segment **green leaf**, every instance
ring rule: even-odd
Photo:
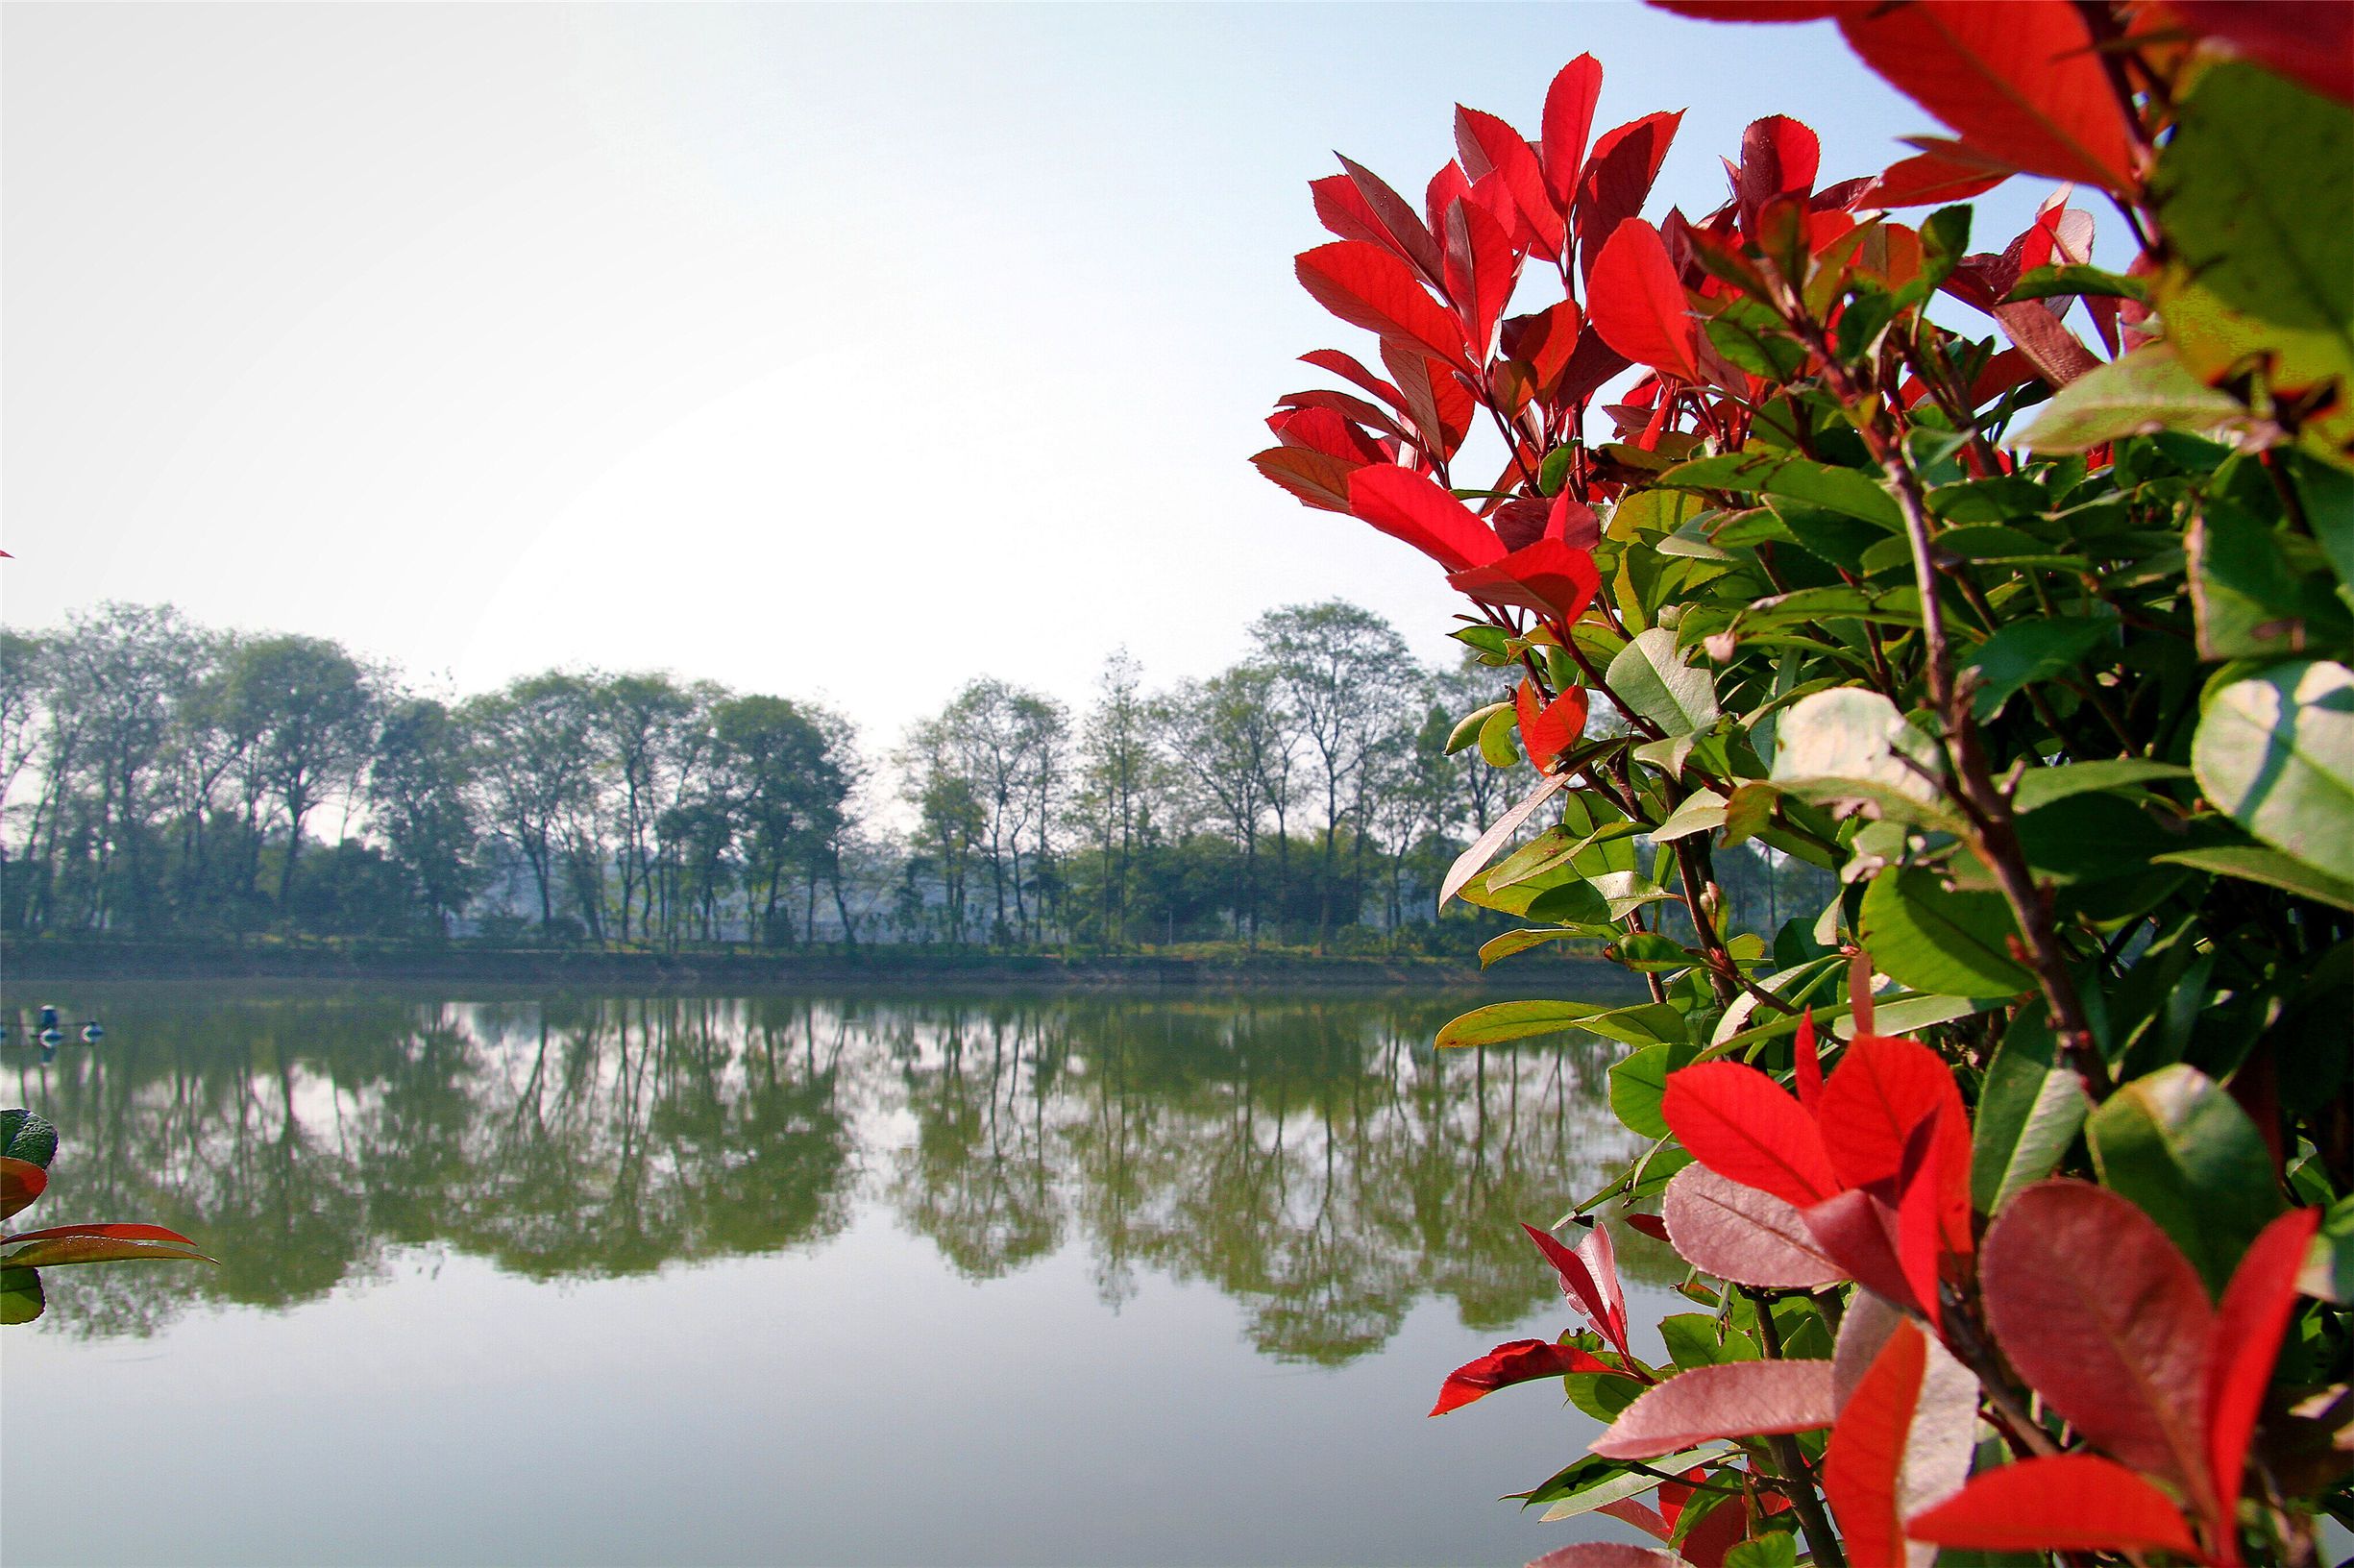
[[[1713,790],[1703,789],[1683,800],[1651,835],[1655,843],[1666,843],[1694,833],[1706,832],[1722,825],[1727,818],[1728,798]]]
[[[1483,727],[1487,722],[1499,713],[1509,714],[1512,706],[1507,702],[1495,702],[1478,709],[1463,718],[1453,726],[1444,748],[1446,755],[1455,755],[1480,741]]]
[[[1671,1136],[1660,1110],[1667,1074],[1688,1064],[1695,1052],[1686,1042],[1679,1041],[1655,1042],[1638,1049],[1608,1068],[1608,1097],[1614,1115],[1631,1130],[1647,1139],[1661,1139]]]
[[[1606,1424],[1612,1421],[1645,1390],[1646,1385],[1632,1378],[1614,1373],[1576,1372],[1564,1376],[1565,1392],[1571,1404],[1587,1415]]]
[[[2120,1087],[2089,1118],[2086,1134],[2101,1182],[2133,1201],[2162,1227],[2197,1269],[2212,1295],[2219,1297],[2241,1257],[2260,1230],[2282,1210],[2268,1151],[2255,1124],[2221,1087],[2189,1065],[2176,1064]]]
[[[2129,758],[2073,763],[2029,770],[2021,778],[2014,798],[2014,810],[2023,815],[2078,794],[2124,789],[2157,780],[2190,777],[2192,771],[2179,765]]]
[[[1854,469],[1837,468],[1774,449],[1758,449],[1694,459],[1666,472],[1657,482],[1662,486],[1770,494],[1809,502],[1878,525],[1893,532],[1903,528],[1902,517],[1893,497],[1871,476]]]
[[[1610,539],[1626,541],[1647,534],[1672,534],[1707,509],[1700,498],[1671,489],[1651,488],[1637,491],[1624,498],[1611,509],[1606,530]]]
[[[2192,763],[2199,783],[2208,797],[2254,836],[2341,882],[2354,881],[2354,674],[2334,661],[2307,660],[2279,664],[2224,686],[2209,699],[2194,739]]]
[[[1441,1048],[1487,1044],[1570,1031],[1585,1031],[1638,1046],[1664,1040],[1683,1041],[1685,1034],[1680,1014],[1667,1003],[1647,1003],[1625,1007],[1608,1004],[1542,999],[1489,1004],[1455,1018],[1439,1031],[1434,1043]]]
[[[1708,671],[1686,662],[1671,630],[1655,627],[1638,634],[1610,663],[1606,675],[1610,687],[1627,707],[1672,736],[1692,733],[1712,725],[1721,714]]]
[[[1662,1318],[1657,1325],[1669,1358],[1680,1369],[1761,1360],[1759,1348],[1748,1335],[1728,1328],[1720,1340],[1720,1321],[1713,1313],[1677,1313]]]
[[[1606,949],[1606,957],[1623,967],[1641,972],[1669,972],[1693,967],[1696,957],[1673,939],[1655,932],[1630,933]]]
[[[54,1125],[39,1115],[20,1108],[0,1111],[0,1157],[16,1159],[46,1168],[53,1158],[58,1145],[58,1133]]]
[[[1647,1462],[1643,1470],[1631,1470],[1625,1462],[1589,1456],[1575,1462],[1525,1495],[1524,1507],[1551,1506],[1543,1519],[1554,1522],[1590,1512],[1610,1503],[1649,1491],[1659,1483],[1658,1476],[1650,1472],[1667,1466],[1672,1474],[1723,1459],[1735,1452],[1732,1444],[1716,1443]]]
[[[2297,1283],[2302,1292],[2342,1307],[2354,1303],[2354,1196],[2342,1198],[2328,1208],[2305,1267]]]
[[[2015,1191],[2052,1173],[2080,1130],[2091,1107],[2081,1076],[2059,1063],[2055,1042],[2040,1009],[2028,1009],[2006,1030],[1990,1063],[1978,1103],[1973,1137],[1971,1189],[1974,1208],[1990,1215],[1998,1212]]]
[[[2312,542],[2282,532],[2219,499],[2211,501],[2194,520],[2185,543],[2198,652],[2206,659],[2274,658],[2343,647],[2354,634],[2354,621],[2323,576],[2321,553]]]
[[[2115,274],[2084,264],[2043,265],[2023,273],[2002,303],[2059,297],[2102,296],[2125,298],[2146,303],[2149,289],[2145,280]]]
[[[2004,625],[1962,662],[1961,668],[1979,672],[1981,682],[1973,695],[1973,715],[1982,724],[1998,716],[2010,698],[2026,685],[2076,670],[2096,648],[2116,635],[2117,621],[2105,617],[2023,620]]]
[[[1815,803],[1858,800],[1869,802],[1890,817],[1925,825],[1948,825],[1951,819],[1935,779],[1943,771],[1935,742],[1906,722],[1888,698],[1875,692],[1852,687],[1814,693],[1789,707],[1777,723],[1771,777],[1777,787]]]
[[[1478,955],[1481,967],[1484,968],[1501,960],[1553,942],[1591,937],[1610,929],[1606,926],[1565,926],[1558,927],[1517,929],[1500,934],[1483,944]]]
[[[1999,894],[1944,890],[1930,871],[1909,869],[1884,871],[1874,879],[1861,904],[1860,936],[1876,968],[1915,991],[1963,996],[2013,995],[2032,988],[2033,976],[2009,957],[2005,938],[2017,935],[2017,925]]]
[[[2336,331],[2354,350],[2348,328],[2354,321],[2354,182],[2342,177],[2354,164],[2354,110],[2251,63],[2231,61],[2205,71],[2182,105],[2176,130],[2161,158],[2153,184],[2169,243],[2204,287],[2234,310],[2266,323]]]
[[[37,1270],[30,1268],[0,1268],[0,1325],[12,1325],[30,1321],[40,1316],[46,1302]]]
[[[2018,816],[2016,824],[2022,847],[2039,878],[2068,884],[2146,875],[2153,859],[2183,843],[2179,829],[2170,833],[2137,805],[2086,793]]]
[[[2315,180],[2309,171],[2354,167],[2354,110],[2246,61],[2226,61],[2201,74],[2153,176],[2164,231],[2177,257],[2162,276],[2156,297],[2169,335],[2193,372],[2210,382],[2262,362],[2274,394],[2305,392],[2338,381],[2338,393],[2303,428],[2307,448],[2343,465],[2342,444],[2354,434],[2354,399],[2344,395],[2354,369],[2354,183],[2337,176]]]
[[[2211,387],[2183,365],[2172,344],[2161,342],[2137,349],[2113,362],[2097,367],[2061,389],[2029,427],[2012,439],[2017,446],[2040,453],[2079,452],[2128,435],[2165,429],[2203,431],[2230,424],[2246,424],[2249,411],[2237,400]]]
[[[2152,856],[2154,861],[2267,885],[2341,909],[2354,910],[2354,884],[2341,880],[2310,865],[2273,849],[2259,845],[2213,845],[2199,848],[2169,851]]]
[[[1874,1032],[1884,1035],[1902,1035],[1992,1010],[2004,1004],[2009,998],[1974,998],[1959,995],[1905,993],[1876,999]],[[1851,1039],[1856,1032],[1851,1016],[1845,1012],[1832,1021],[1833,1032],[1842,1040]]]
[[[1563,445],[1547,453],[1540,465],[1538,478],[1540,492],[1547,497],[1557,496],[1566,481],[1576,451],[1573,446]]]
[[[1737,1544],[1727,1553],[1723,1560],[1723,1568],[1798,1568],[1798,1545],[1796,1537],[1787,1531],[1775,1531],[1753,1536]]]
[[[1517,765],[1521,758],[1513,741],[1518,729],[1515,710],[1508,704],[1498,704],[1479,726],[1475,737],[1483,759],[1493,768],[1508,769]]]

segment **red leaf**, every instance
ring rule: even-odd
[[[1320,350],[1300,356],[1302,361],[1340,376],[1401,412],[1406,411],[1400,388],[1372,375],[1370,371],[1353,356],[1339,351]]]
[[[1508,1342],[1453,1371],[1447,1378],[1430,1415],[1436,1416],[1470,1404],[1502,1387],[1573,1372],[1606,1372],[1625,1376],[1586,1351],[1572,1346],[1532,1338]]]
[[[1526,139],[1502,118],[1458,105],[1455,132],[1460,164],[1476,181],[1491,170],[1501,178],[1516,208],[1548,256],[1559,256],[1565,240],[1565,220],[1547,188],[1543,170]]]
[[[1684,1559],[1672,1552],[1660,1549],[1611,1543],[1582,1543],[1556,1549],[1530,1562],[1526,1568],[1686,1568]]]
[[[2091,1441],[2133,1467],[2166,1478],[2202,1504],[2209,1494],[2204,1410],[2213,1314],[2195,1271],[2160,1228],[2131,1201],[2083,1182],[2062,1180],[2034,1184],[2016,1194],[1990,1227],[1981,1249],[1980,1279],[1989,1322],[2004,1353],[2034,1388]]]
[[[1802,1015],[1795,1037],[1795,1086],[1801,1103],[1821,1117],[1818,1109],[1824,1088],[1824,1077],[1820,1063],[1817,1036],[1809,1008]]]
[[[1493,563],[1505,553],[1501,541],[1467,507],[1427,477],[1394,466],[1370,466],[1352,473],[1348,481],[1349,508],[1361,520],[1413,546],[1453,572]]]
[[[1687,1370],[1651,1388],[1637,1398],[1589,1448],[1599,1456],[1624,1459],[1651,1458],[1717,1438],[1803,1432],[1829,1426],[1834,1416],[1830,1361],[1820,1360],[1734,1362]]]
[[[1296,272],[1305,289],[1329,310],[1346,322],[1380,334],[1383,339],[1467,366],[1459,324],[1425,292],[1404,262],[1388,252],[1363,241],[1338,241],[1305,252],[1296,258]]]
[[[1281,412],[1268,423],[1284,445],[1312,451],[1356,465],[1389,462],[1390,454],[1345,417],[1326,406],[1308,406]],[[1386,416],[1375,415],[1387,424]]]
[[[1396,191],[1369,170],[1344,157],[1336,156],[1359,198],[1390,249],[1435,286],[1441,280],[1439,249],[1434,233]]]
[[[1575,209],[1582,276],[1590,282],[1601,248],[1612,237],[1623,221],[1639,213],[1681,120],[1681,110],[1655,113],[1606,132],[1596,143],[1581,180]]]
[[[1540,773],[1554,773],[1561,758],[1582,737],[1588,710],[1588,698],[1583,688],[1572,688],[1539,709],[1533,684],[1525,676],[1515,693],[1515,707],[1522,740],[1532,763]]]
[[[1759,1188],[1802,1208],[1820,1203],[1841,1189],[1816,1123],[1790,1095],[1763,1072],[1745,1065],[1720,1061],[1695,1065],[1668,1075],[1661,1112],[1676,1137],[1700,1164],[1733,1181]]]
[[[1662,1213],[1671,1242],[1685,1261],[1704,1272],[1737,1284],[1775,1288],[1810,1288],[1847,1279],[1848,1273],[1820,1251],[1796,1207],[1771,1193],[1730,1180],[1698,1164],[1678,1171],[1663,1193]]]
[[[1678,14],[1701,19],[1757,23],[1805,21],[1833,16],[1861,0],[1648,0],[1653,7]]]
[[[1602,66],[1591,54],[1581,54],[1566,64],[1550,84],[1543,110],[1541,140],[1543,168],[1548,193],[1558,211],[1566,215],[1573,208],[1603,76]]]
[[[1845,1187],[1864,1187],[1895,1179],[1902,1167],[1907,1140],[1919,1125],[1943,1113],[1937,1154],[1945,1242],[1950,1251],[1967,1256],[1972,1244],[1969,1202],[1970,1130],[1959,1090],[1949,1070],[1934,1051],[1912,1040],[1861,1034],[1850,1043],[1813,1108],[1834,1168]]]
[[[2166,1494],[2130,1469],[2092,1454],[2068,1454],[2015,1462],[1976,1476],[1953,1499],[1912,1517],[1905,1528],[1914,1537],[1942,1546],[1991,1551],[2165,1551],[2198,1561],[2205,1558],[2179,1511]]]
[[[1896,1307],[1928,1315],[1926,1307],[1918,1300],[1901,1262],[1894,1230],[1898,1220],[1887,1205],[1862,1189],[1851,1189],[1801,1211],[1802,1219],[1816,1246],[1869,1291]]]
[[[1593,1511],[1628,1524],[1659,1540],[1669,1540],[1673,1528],[1658,1511],[1633,1498],[1621,1498],[1598,1506]]]
[[[191,1238],[162,1226],[141,1223],[93,1223],[62,1226],[34,1231],[9,1234],[0,1239],[11,1243],[30,1240],[73,1237],[98,1237],[114,1239],[166,1241],[192,1247],[198,1245]]]
[[[1570,362],[1582,331],[1582,319],[1576,302],[1564,300],[1542,311],[1508,319],[1502,324],[1501,344],[1506,355],[1528,364],[1533,374],[1534,390],[1539,397],[1550,397]]]
[[[1384,340],[1380,350],[1383,362],[1395,379],[1406,410],[1415,426],[1427,438],[1425,449],[1440,459],[1451,457],[1468,433],[1476,405],[1445,360],[1434,358],[1411,347]]]
[[[1741,156],[1735,179],[1735,196],[1744,231],[1753,229],[1757,208],[1774,196],[1788,195],[1802,198],[1810,194],[1819,169],[1820,150],[1818,135],[1801,121],[1775,114],[1753,122],[1744,133]]]
[[[1892,208],[1964,201],[1982,193],[2009,178],[2008,172],[1994,172],[1953,161],[1936,153],[1923,153],[1893,164],[1875,180],[1853,204],[1862,208]]]
[[[1903,1162],[1896,1181],[1897,1248],[1900,1263],[1914,1299],[1932,1327],[1942,1330],[1942,1305],[1940,1288],[1939,1189],[1949,1164],[1939,1146],[1941,1130],[1949,1125],[1941,1112],[1915,1127],[1904,1151]],[[1965,1189],[1961,1234],[1965,1250],[1969,1240],[1967,1194]]]
[[[1991,313],[2041,376],[2057,389],[2099,367],[2101,362],[2040,300],[1995,305]]]
[[[1621,1216],[1629,1228],[1655,1240],[1667,1243],[1670,1239],[1668,1231],[1662,1216],[1649,1213],[1626,1213]]]
[[[1900,1321],[1842,1408],[1825,1452],[1821,1484],[1842,1532],[1848,1554],[1854,1562],[1897,1564],[1905,1556],[1898,1493],[1905,1443],[1921,1390],[1926,1360],[1926,1340],[1915,1324]]]
[[[12,1157],[0,1157],[0,1221],[8,1218],[24,1210],[39,1197],[49,1181],[45,1167]]]
[[[1657,230],[1636,217],[1621,222],[1595,262],[1588,284],[1588,321],[1595,331],[1625,356],[1688,381],[1701,380],[1697,354],[1699,331]]]
[[[1547,522],[1545,537],[1558,541],[1576,550],[1590,551],[1600,542],[1600,521],[1591,509],[1565,489],[1553,502]]]
[[[1398,442],[1419,446],[1419,441],[1388,412],[1372,404],[1349,394],[1328,389],[1311,389],[1287,394],[1278,400],[1278,407],[1329,409],[1354,425],[1368,427]],[[1285,429],[1276,432],[1286,438],[1287,444],[1304,445],[1312,444],[1304,440],[1292,440]],[[1388,460],[1386,453],[1368,460]],[[1367,447],[1379,453],[1380,448],[1367,441]]]
[[[2354,7],[2269,0],[2169,0],[2169,9],[2199,30],[2227,42],[2244,55],[2325,95],[2354,104]]]
[[[1484,603],[1528,609],[1569,625],[1581,617],[1599,586],[1598,570],[1589,550],[1572,548],[1549,536],[1507,554],[1492,565],[1450,575],[1450,587]]]
[[[1346,514],[1352,511],[1348,490],[1350,476],[1359,470],[1354,464],[1305,448],[1281,446],[1255,453],[1250,460],[1263,476],[1310,506]]]
[[[77,1233],[41,1240],[11,1237],[6,1253],[0,1255],[0,1267],[45,1267],[129,1261],[215,1261],[179,1242],[157,1239],[115,1238],[103,1236]]]
[[[2082,14],[2065,0],[2028,0],[1998,6],[1976,0],[1916,0],[1913,4],[1844,11],[1840,27],[1851,45],[1876,72],[1956,131],[1973,147],[2029,171],[2129,193],[2136,184],[2128,125]]]
[[[1425,209],[1432,232],[1435,233],[1442,230],[1445,210],[1453,201],[1473,197],[1473,184],[1459,165],[1450,160],[1435,173],[1426,186]]]
[[[1484,207],[1459,199],[1449,206],[1444,216],[1446,290],[1456,304],[1474,360],[1485,360],[1494,346],[1497,324],[1516,283],[1521,257],[1508,235]]]
[[[1692,1568],[1722,1568],[1729,1550],[1749,1537],[1749,1515],[1741,1497],[1717,1498],[1707,1512],[1688,1527],[1677,1549]]]
[[[2322,1215],[2318,1208],[2292,1210],[2271,1221],[2244,1254],[2226,1287],[2213,1329],[2206,1382],[2208,1455],[2217,1500],[2217,1521],[2233,1520],[2241,1491],[2248,1443],[2296,1292],[2295,1282]],[[2218,1530],[2220,1539],[2234,1541],[2236,1531]]]
[[[1614,1260],[1609,1260],[1606,1238],[1603,1243],[1604,1267],[1598,1274],[1587,1252],[1591,1237],[1574,1252],[1548,1232],[1523,1223],[1522,1228],[1556,1270],[1565,1296],[1625,1355],[1627,1335],[1625,1311],[1616,1277]]]

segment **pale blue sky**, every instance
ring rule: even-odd
[[[880,743],[970,674],[988,671],[1083,700],[1103,653],[1124,641],[1157,680],[1211,672],[1242,651],[1247,622],[1271,604],[1343,594],[1392,616],[1424,652],[1441,652],[1451,598],[1420,556],[1348,521],[1300,508],[1246,467],[1273,396],[1323,380],[1295,355],[1363,344],[1297,290],[1290,257],[1321,239],[1305,190],[1338,147],[1414,192],[1448,155],[1457,100],[1535,130],[1545,84],[1572,54],[1594,51],[1607,72],[1598,129],[1661,107],[1690,110],[1651,211],[1712,207],[1743,124],[1778,110],[1822,132],[1827,180],[1881,168],[1932,121],[1853,63],[1828,26],[1715,27],[1602,0],[1558,6],[8,6],[5,12],[0,427],[0,616],[31,627],[105,598],[174,600],[208,622],[326,633],[469,691],[556,662],[657,668],[837,701]],[[2015,182],[1980,238],[2014,233],[2045,187]]]

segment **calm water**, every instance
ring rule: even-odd
[[[1445,1371],[1501,1340],[1566,1326],[1567,1309],[1513,1222],[1553,1218],[1631,1151],[1603,1101],[1605,1055],[1565,1044],[1433,1055],[1446,1001],[582,997],[490,1000],[139,989],[57,996],[108,1021],[104,1044],[0,1054],[0,1101],[37,1108],[64,1131],[50,1194],[17,1223],[155,1218],[197,1236],[224,1263],[50,1270],[47,1316],[0,1339],[0,1554],[9,1562],[1515,1563],[1579,1536],[1494,1500],[1567,1463],[1592,1430],[1551,1390],[1518,1389],[1435,1422],[1423,1417]]]

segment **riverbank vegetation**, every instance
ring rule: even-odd
[[[1498,817],[1525,766],[1510,747],[1450,751],[1450,712],[1485,699],[1495,677],[1478,667],[1419,668],[1394,628],[1360,607],[1336,602],[1274,610],[1255,626],[1253,657],[1213,677],[1152,688],[1132,661],[1112,658],[1086,712],[999,679],[974,678],[888,752],[863,750],[852,725],[821,705],[654,673],[544,672],[462,700],[430,694],[329,640],[207,629],[167,607],[110,605],[40,635],[0,630],[0,930],[12,936],[206,941],[278,936],[681,951],[910,943],[1039,952],[1214,943],[1349,952],[1470,952],[1502,923],[1481,911],[1433,922],[1435,886],[1456,854]],[[1733,857],[1726,883],[1769,920],[1813,887],[1816,872],[1771,854]]]

